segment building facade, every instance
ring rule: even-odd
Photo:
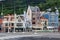
[[[27,16],[30,21],[31,19],[32,24],[32,28],[35,29],[35,28],[38,29],[39,28],[38,24],[40,19],[39,16],[40,18],[40,10],[38,6],[28,6],[27,12]]]
[[[3,17],[4,16],[0,16],[0,31],[1,33],[3,29],[2,29]]]
[[[2,25],[3,29],[3,32],[8,32],[9,30],[14,28],[14,23],[15,19],[14,21],[14,15],[9,15],[9,14],[5,16],[4,15],[3,22],[3,27]]]
[[[44,17],[48,19],[48,27],[46,28],[58,28],[58,22],[59,10],[58,12],[57,8],[55,12],[49,12],[49,11],[44,14]]]
[[[42,16],[40,18],[40,24],[39,24],[42,29],[42,30],[47,29],[48,25],[48,19]]]
[[[59,27],[60,25],[60,17],[59,19]]]
[[[27,12],[24,11],[24,14],[19,15],[13,14],[15,15],[11,14],[12,15],[9,14],[2,17],[4,18],[0,17],[0,30],[2,30],[4,32],[14,32],[23,31],[28,28],[31,28],[33,30],[42,30],[52,28],[58,28],[58,22],[59,10],[58,12],[57,8],[55,12],[46,11],[48,12],[42,11],[44,12],[40,12],[40,10],[38,6],[28,6]]]
[[[14,14],[16,15],[8,15],[4,16],[3,22],[3,26],[1,27],[3,27],[3,31],[6,32],[10,31],[9,32],[19,31],[24,30],[22,29],[26,27],[25,26],[24,15],[18,15]]]

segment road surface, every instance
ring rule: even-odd
[[[18,33],[0,33],[0,40],[7,40],[11,39],[9,40],[14,39],[15,40],[16,39],[28,37],[32,38],[30,37],[35,38],[33,37],[38,38],[51,38],[49,39],[53,38],[57,38],[60,39],[60,33],[56,32],[40,32],[36,33],[32,32],[24,32],[26,33],[20,32],[16,32]]]

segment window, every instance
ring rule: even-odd
[[[39,19],[39,17],[36,18]]]
[[[12,17],[11,17],[10,21],[11,19],[11,21],[15,19]]]
[[[14,26],[14,23],[11,23],[11,26]]]
[[[50,18],[52,19],[50,20],[55,20],[56,18],[56,17],[52,15]]]
[[[24,17],[22,16],[19,17],[23,20],[24,20]]]
[[[17,23],[17,26],[23,26],[23,23]]]
[[[17,19],[19,18],[17,17],[16,17]]]
[[[19,20],[18,18],[18,22],[21,22],[20,18]]]
[[[35,15],[35,13],[32,13],[32,15]]]
[[[58,21],[54,20],[50,19],[50,22],[56,22]]]
[[[49,26],[58,26],[58,23],[49,23]]]
[[[32,24],[35,24],[35,22],[32,22]]]
[[[30,15],[30,13],[27,14]]]
[[[8,18],[6,18],[7,20],[8,22]]]
[[[8,26],[8,23],[5,23],[5,26]]]
[[[35,18],[32,19],[35,20]]]

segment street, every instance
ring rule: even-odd
[[[60,33],[56,32],[37,32],[36,34],[33,32],[23,32],[25,33],[21,32],[16,32],[18,33],[0,33],[0,40],[4,40],[7,39],[5,40],[9,39],[16,38],[29,37],[43,37],[46,38],[44,37],[53,38],[60,38]]]

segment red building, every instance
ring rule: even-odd
[[[2,26],[3,20],[3,16],[0,16],[0,32],[2,32]]]

